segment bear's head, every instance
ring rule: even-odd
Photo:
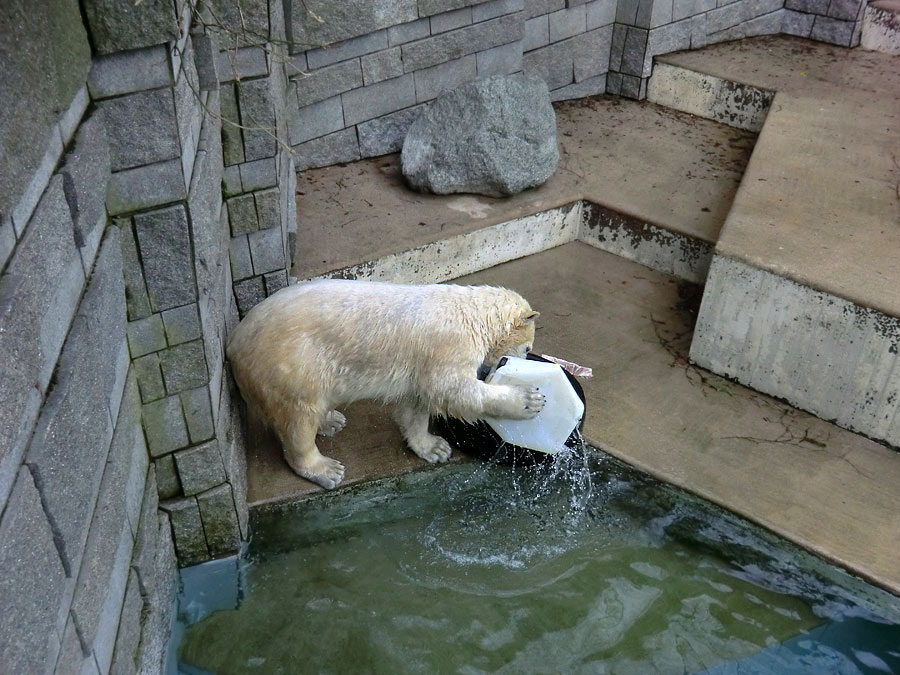
[[[535,320],[540,314],[527,306],[513,318],[504,322],[504,329],[499,340],[489,349],[484,363],[490,367],[495,367],[503,356],[515,356],[524,359],[532,349],[535,335]]]

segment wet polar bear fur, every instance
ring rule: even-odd
[[[520,419],[533,418],[544,406],[544,398],[536,389],[487,384],[477,379],[476,372],[483,363],[494,366],[504,354],[524,357],[533,345],[536,314],[519,294],[504,288],[481,286],[435,285],[407,285],[347,280],[320,280],[285,288],[255,306],[232,333],[227,350],[236,381],[247,404],[272,427],[282,442],[286,461],[296,473],[329,489],[339,485],[346,471],[340,461],[321,455],[316,445],[316,434],[333,435],[343,428],[346,418],[334,408],[366,398],[396,404],[395,418],[411,450],[429,462],[447,462],[452,452],[448,442],[428,432],[429,415],[444,415],[472,421],[487,416]]]

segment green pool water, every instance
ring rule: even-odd
[[[900,673],[900,603],[897,598],[855,579],[738,518],[636,472],[597,452],[574,452],[550,465],[514,468],[477,463],[461,464],[350,489],[297,505],[259,511],[254,516],[252,541],[243,557],[185,571],[179,613],[183,633],[172,670],[187,673],[716,673]]]

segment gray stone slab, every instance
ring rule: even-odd
[[[502,75],[511,74],[522,70],[522,63],[523,41],[518,41],[476,53],[476,59],[477,73],[478,77],[485,77],[493,75]]]
[[[640,0],[619,0],[616,11],[616,23],[622,24],[628,26],[635,26],[636,24],[638,9]]]
[[[340,95],[300,108],[291,116],[289,124],[289,138],[291,145],[297,145],[306,141],[338,131],[344,127],[344,114]]]
[[[159,353],[161,370],[168,394],[174,394],[205,385],[208,381],[208,375],[204,349],[202,340],[195,340],[165,349]]]
[[[238,83],[238,94],[244,145],[244,155],[247,162],[275,155],[277,148],[275,121],[275,112],[268,79],[251,80]]]
[[[463,7],[458,9],[435,15],[430,17],[431,34],[434,35],[451,30],[472,24],[472,11],[471,7]]]
[[[522,11],[524,8],[524,0],[490,0],[490,1],[475,5],[472,9],[473,13],[473,21],[477,23],[503,15]]]
[[[474,4],[480,0],[417,0],[418,6],[418,11],[420,16],[429,16],[445,12]]]
[[[16,237],[12,221],[10,217],[4,217],[0,219],[0,272],[2,272],[16,244]]]
[[[610,51],[613,28],[609,25],[582,34],[572,39],[574,44],[573,51],[573,66],[575,84],[607,73],[609,61],[608,56]]]
[[[132,358],[137,358],[144,355],[167,348],[164,326],[160,314],[154,314],[145,318],[127,323],[127,332],[129,348]]]
[[[286,270],[280,270],[263,275],[266,295],[270,296],[282,289],[288,286],[288,276]]]
[[[238,310],[241,317],[242,317],[266,297],[263,279],[260,275],[234,284],[234,292]]]
[[[573,84],[550,91],[550,98],[552,102],[581,98],[602,94],[606,93],[607,83],[607,75],[603,74],[595,77],[589,78]]]
[[[586,30],[589,31],[601,27],[615,23],[616,4],[616,0],[595,0],[585,5],[586,13]],[[682,0],[692,2],[694,0]]]
[[[124,295],[119,244],[115,236],[106,237],[90,281],[62,351],[55,373],[55,382],[41,411],[26,458],[37,480],[48,515],[53,521],[56,540],[68,575],[73,577],[78,568],[112,436],[109,401],[118,385],[117,360],[109,357],[117,352],[125,331]]]
[[[225,197],[236,195],[244,192],[240,175],[240,166],[238,165],[224,167],[222,187],[222,192]],[[223,128],[228,125],[223,123]],[[227,211],[223,211],[227,216]]]
[[[269,74],[269,66],[266,51],[261,47],[252,46],[235,49],[226,49],[219,53],[217,68],[221,83],[227,83],[249,78],[262,77]]]
[[[407,73],[436,65],[440,63],[521,39],[524,34],[523,14],[516,13],[507,15],[402,46],[402,53],[404,68]]]
[[[142,596],[148,605],[153,602],[153,596],[155,588],[154,563],[158,541],[158,520],[157,516],[159,507],[158,484],[156,473],[156,461],[153,466],[150,470],[144,487],[134,543],[134,553],[131,565],[137,575],[137,579]]]
[[[37,417],[42,394],[46,389],[64,341],[84,283],[84,277],[64,194],[62,177],[56,176],[51,182],[35,213],[28,230],[9,260],[5,273],[0,279],[0,362],[4,363],[4,375],[0,382],[0,504],[4,503],[13,483]]]
[[[360,55],[359,50],[365,48],[359,45],[374,32],[386,34],[382,29],[414,21],[423,15],[417,11],[415,0],[371,0],[361,3],[335,3],[328,0],[308,0],[305,4],[291,5],[290,18],[294,52],[332,44],[332,49],[342,49],[330,63]],[[311,62],[311,67],[318,67]]]
[[[430,35],[430,25],[428,17],[400,24],[388,28],[388,42],[390,46],[398,45],[427,37]]]
[[[274,158],[267,158],[239,164],[239,167],[242,187],[244,191],[249,192],[274,186],[277,182],[276,162]]]
[[[784,4],[783,0],[744,0],[710,11],[707,15],[707,32],[711,35],[758,17],[782,9]]]
[[[208,547],[211,555],[220,556],[236,552],[240,549],[241,535],[231,487],[227,482],[197,496],[197,502],[199,506]]]
[[[250,256],[249,244],[247,240],[247,235],[241,235],[231,239],[229,247],[229,257],[232,276],[235,281],[239,281],[253,276],[252,260]]]
[[[280,191],[278,187],[259,191],[253,193],[259,226],[259,229],[265,229],[273,227],[279,227],[281,224]]]
[[[183,494],[174,459],[174,454],[170,454],[159,458],[154,461],[155,472],[157,483],[158,499],[163,500],[178,497]]]
[[[815,19],[815,15],[789,10],[784,10],[781,31],[784,34],[807,38],[809,37],[812,30],[813,23]]]
[[[175,551],[179,566],[184,567],[207,560],[210,556],[203,530],[203,526],[196,498],[192,497],[185,497],[180,499],[166,500],[160,503],[160,508],[168,513],[171,521]]]
[[[58,126],[53,126],[38,143],[38,147],[44,146],[44,152],[36,163],[36,168],[24,181],[24,189],[14,195],[18,200],[12,211],[12,219],[17,235],[21,237],[41,198],[48,186],[55,168],[63,151],[62,141]]]
[[[652,0],[653,5],[649,27],[652,29],[671,23],[673,20],[673,0]]]
[[[360,58],[363,80],[366,85],[401,76],[403,72],[403,67],[400,47],[394,47]]]
[[[73,221],[76,244],[79,248],[85,273],[89,273],[99,246],[106,222],[105,200],[111,165],[106,130],[101,115],[94,114],[81,124],[76,135],[74,144],[65,156],[59,173],[63,178],[63,185]]]
[[[586,29],[586,13],[584,5],[580,5],[554,12],[549,15],[549,39],[551,43],[563,40],[584,32]]]
[[[383,81],[369,86],[356,89],[341,95],[345,126],[350,126],[416,104],[416,88],[413,73],[401,77]]]
[[[711,43],[733,40],[762,35],[770,35],[782,32],[784,9],[775,11],[749,20],[731,28],[715,33],[708,34],[707,41]]]
[[[539,48],[549,43],[549,18],[545,15],[541,15],[525,21],[522,48],[526,52]]]
[[[213,437],[215,431],[213,422],[209,391],[209,387],[201,387],[181,393],[182,404],[191,443],[197,444],[208,440]]]
[[[105,54],[165,43],[177,39],[178,25],[174,4],[167,0],[146,0],[138,5],[124,4],[115,0],[86,0],[83,4],[83,9],[94,48],[98,53]]]
[[[831,0],[785,0],[784,4],[784,8],[792,10],[800,11],[805,13],[821,15],[827,15],[828,10]]]
[[[201,337],[201,331],[197,303],[193,303],[161,312],[162,319],[168,344],[173,346]]]
[[[153,402],[144,404],[142,410],[142,418],[149,452],[152,457],[156,458],[189,445],[189,438],[180,399],[176,394]]]
[[[84,643],[92,646],[100,661],[106,664],[111,658],[119,610],[122,606],[133,549],[132,527],[140,508],[146,478],[147,462],[140,422],[140,406],[133,377],[126,390],[128,400],[122,407],[117,423],[100,487],[96,508],[93,516],[71,610],[76,619]]]
[[[180,480],[185,496],[192,496],[210,489],[225,482],[226,478],[217,440],[213,440],[175,453],[175,460]]]
[[[649,31],[641,28],[629,27],[625,39],[621,64],[620,71],[624,74],[641,77],[644,71],[644,64]]]
[[[302,143],[293,147],[295,153],[296,167],[298,171],[358,160],[360,156],[356,131],[353,127]]]
[[[222,142],[224,162],[226,166],[240,163],[245,161],[241,126],[235,89],[235,84],[223,84],[220,89],[220,110],[222,129]]]
[[[309,68],[313,70],[384,49],[388,47],[386,30],[378,30],[361,36],[331,45],[325,48],[307,50],[307,61]]]
[[[80,639],[73,620],[70,616],[65,626],[57,660],[54,675],[80,675],[90,672],[88,661],[93,665],[93,655],[86,657],[82,650]]]
[[[135,92],[174,85],[168,51],[163,43],[154,46],[130,51],[118,52],[96,57],[93,61],[87,84],[92,99],[97,100]]]
[[[118,215],[162,205],[184,199],[186,195],[186,188],[180,159],[170,160],[126,170],[112,174],[107,190],[107,210],[110,215]]]
[[[571,84],[574,80],[574,55],[573,51],[574,43],[570,41],[563,41],[523,54],[523,71],[527,74],[539,77],[547,83],[549,89],[553,90]]]
[[[359,59],[352,59],[338,64],[299,75],[294,78],[298,104],[302,107],[330,98],[349,90],[363,85],[363,77]]]
[[[659,28],[652,29],[649,34],[642,76],[647,77],[652,73],[654,56],[690,48],[691,41],[692,23],[690,19],[668,24]]]
[[[209,35],[199,34],[193,34],[192,39],[195,65],[198,77],[198,83],[200,90],[219,90],[218,58],[219,53],[217,46]]]
[[[138,659],[142,673],[164,673],[167,669],[168,648],[170,644],[178,582],[177,569],[170,525],[168,516],[163,513],[157,513],[158,528],[157,543],[153,574],[155,587],[147,606],[149,610],[144,621]]]
[[[169,87],[154,90],[139,92],[103,101],[98,105],[105,121],[109,142],[109,155],[112,170],[117,171],[180,157],[181,150],[178,137],[173,92]]]
[[[256,231],[260,228],[254,198],[252,193],[227,199],[226,203],[228,212],[231,235],[234,237]]]
[[[852,21],[844,21],[821,16],[816,16],[809,38],[841,46],[849,47],[853,41],[856,24]]]
[[[545,15],[558,10],[565,8],[566,4],[566,0],[525,0],[524,5],[524,13],[526,18],[532,18],[539,15]]]
[[[54,545],[53,532],[41,504],[40,496],[27,466],[17,471],[17,477],[0,523],[0,567],[4,572],[0,577],[0,595],[3,599],[4,610],[0,615],[0,659],[9,673],[42,673],[51,668],[56,658],[48,641],[56,634],[56,619],[65,583],[65,572]]]
[[[117,635],[110,669],[111,673],[126,675],[138,673],[137,654],[141,636],[141,620],[144,603],[141,595],[136,573],[132,570],[129,575],[121,615],[121,621]]]
[[[628,31],[628,26],[617,23],[613,25],[613,31],[610,52],[610,59],[609,70],[618,73],[621,69],[622,58],[624,53],[624,46]]]
[[[359,149],[361,157],[368,157],[377,156],[399,151],[402,147],[403,140],[410,126],[422,111],[423,106],[416,106],[398,111],[357,125],[357,131],[359,142]]]
[[[157,400],[165,396],[165,388],[160,367],[158,354],[152,353],[135,359],[132,363],[139,389],[142,402],[146,403]]]
[[[423,103],[435,98],[444,91],[454,89],[464,83],[474,80],[477,76],[477,61],[474,53],[464,57],[419,70],[414,72],[416,103]]]
[[[134,220],[137,240],[143,264],[145,280],[152,309],[158,311],[194,302],[197,298],[197,293],[187,218],[184,207],[179,205],[135,215]]]
[[[286,264],[284,245],[281,228],[276,227],[255,232],[248,235],[248,240],[254,272],[257,275],[285,268]]]

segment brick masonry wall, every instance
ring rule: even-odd
[[[370,3],[294,3],[291,21],[293,46],[289,64],[289,139],[298,171],[398,151],[406,132],[423,105],[444,90],[485,75],[524,72],[542,77],[548,84],[553,101],[607,93],[643,100],[655,55],[756,35],[785,33],[848,46],[858,45],[863,0],[410,0],[374,0]],[[247,261],[243,246],[236,256]],[[314,13],[322,22],[310,18]]]
[[[176,568],[237,551],[247,532],[245,451],[235,392],[224,359],[225,337],[243,309],[287,283],[288,237],[293,221],[295,173],[287,136],[284,24],[280,2],[243,2],[249,40],[231,41],[232,15],[207,16],[183,0],[146,0],[136,5],[105,0],[58,0],[52,12],[15,0],[0,8],[0,32],[24,38],[3,43],[2,87],[10,104],[0,116],[0,143],[4,177],[0,198],[0,546],[2,614],[0,618],[0,659],[4,672],[162,672],[174,605]],[[232,279],[233,235],[247,244],[251,273]],[[248,281],[263,289],[248,296],[239,284]],[[239,129],[236,150],[225,128]]]

